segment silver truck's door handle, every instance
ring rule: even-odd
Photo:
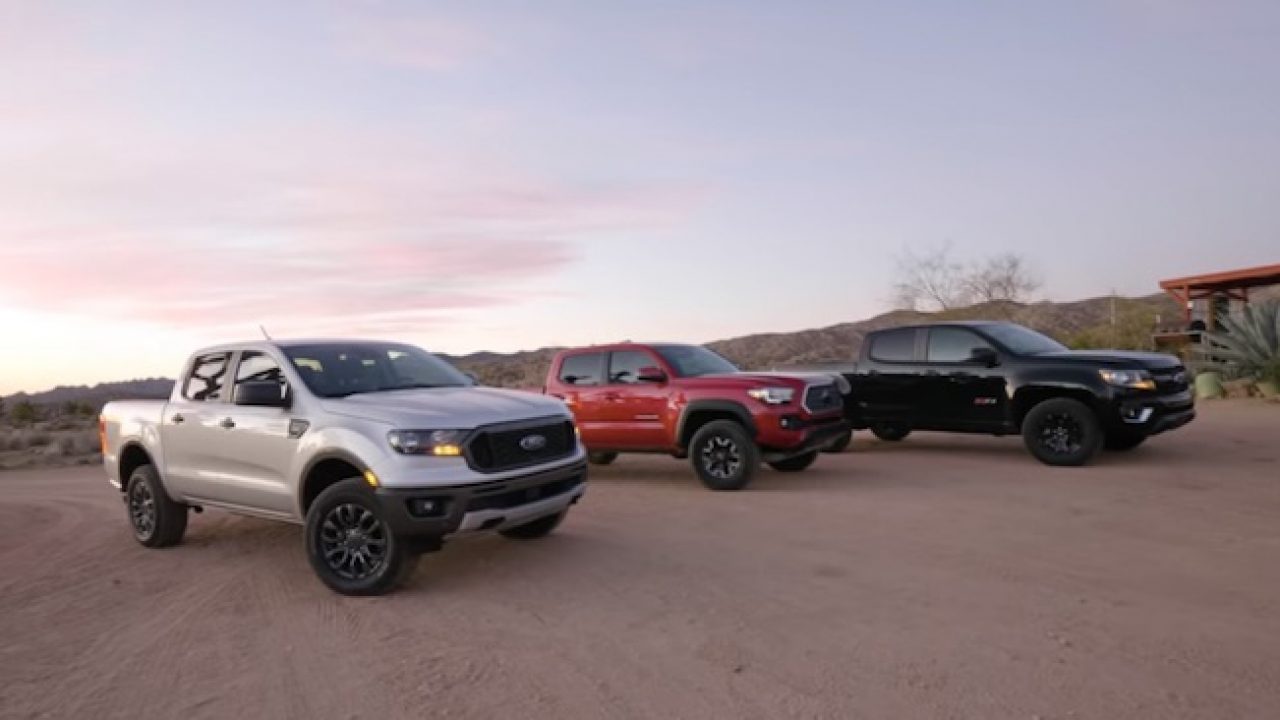
[[[182,424],[185,420],[184,416],[180,414],[175,414],[172,419],[173,424]]]
[[[219,422],[220,426],[226,429],[231,429],[235,427],[235,423],[233,419],[228,417]]]

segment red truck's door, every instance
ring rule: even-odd
[[[628,349],[610,353],[602,414],[601,444],[609,448],[641,450],[666,448],[671,444],[667,438],[662,421],[667,404],[667,393],[665,385],[640,381],[640,369],[648,367],[662,367],[656,357],[646,351]]]
[[[564,355],[554,377],[550,378],[547,393],[563,400],[573,414],[584,445],[589,449],[606,449],[601,439],[606,430],[603,415],[607,403],[605,399],[606,388],[604,384],[607,353],[599,350]]]

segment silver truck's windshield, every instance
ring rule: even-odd
[[[738,369],[729,361],[716,353],[701,346],[689,345],[655,345],[654,348],[672,368],[678,377],[696,377],[704,375],[736,373]]]
[[[376,343],[325,343],[285,347],[284,351],[309,389],[319,397],[336,398],[355,394],[420,388],[461,387],[473,384],[469,378],[444,361],[414,346]]]

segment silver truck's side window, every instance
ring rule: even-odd
[[[237,386],[246,381],[272,381],[280,384],[282,398],[287,395],[287,383],[279,365],[274,359],[264,353],[253,351],[246,351],[241,354],[240,361],[237,368],[235,382]]]
[[[186,399],[196,401],[212,401],[221,399],[227,371],[230,353],[216,353],[199,357],[194,360],[190,374],[184,380],[182,396]]]

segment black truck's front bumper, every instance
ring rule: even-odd
[[[415,488],[379,488],[374,492],[385,520],[396,535],[426,541],[422,549],[431,549],[431,542],[457,533],[505,529],[562,511],[579,500],[586,490],[587,464],[583,461],[562,467],[504,480],[460,486]]]
[[[1135,395],[1117,399],[1110,424],[1113,431],[1134,432],[1150,436],[1176,429],[1192,421],[1195,417],[1194,401],[1191,389],[1168,395]]]

